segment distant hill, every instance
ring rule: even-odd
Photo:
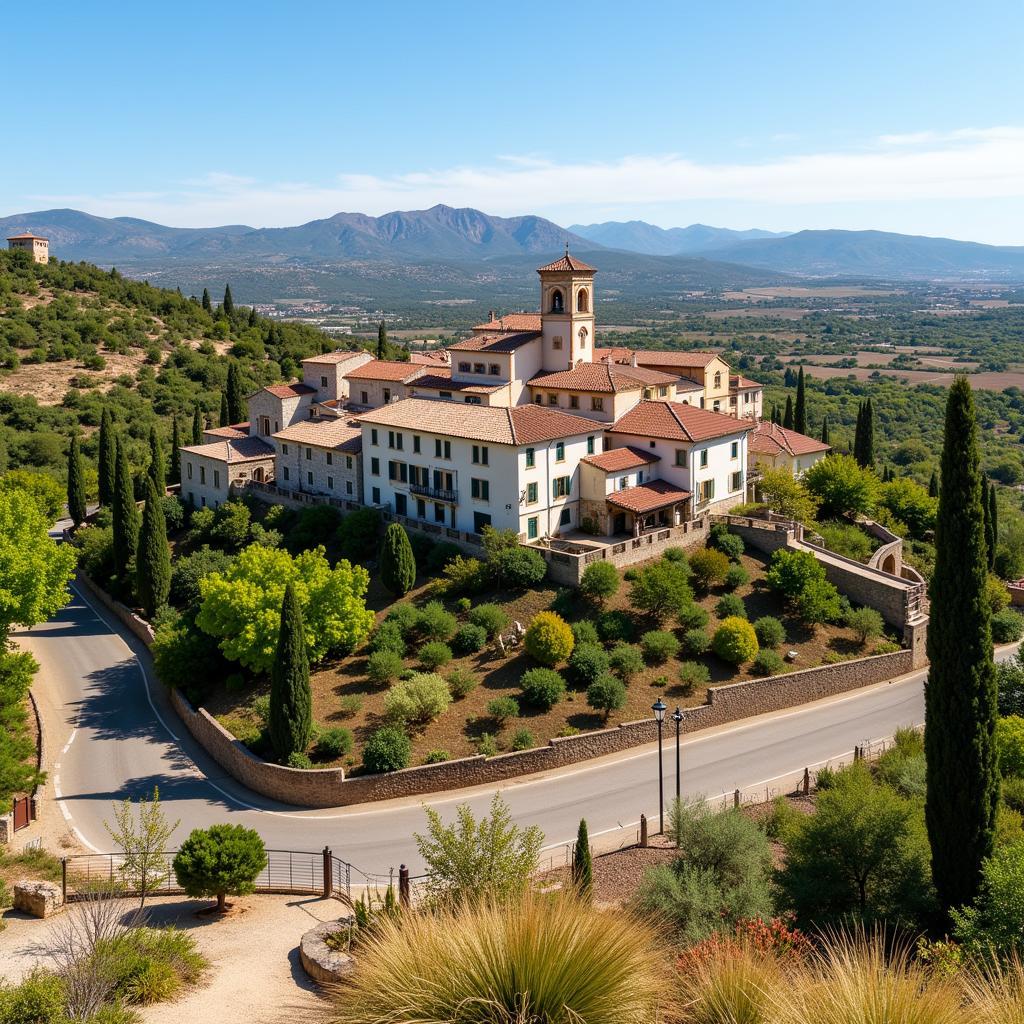
[[[688,255],[708,253],[746,240],[779,237],[784,237],[784,233],[775,233],[758,229],[737,230],[694,224],[687,227],[666,229],[641,221],[609,222],[586,225],[571,225],[570,231],[602,246],[653,255]]]

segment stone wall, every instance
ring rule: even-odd
[[[79,570],[77,581],[87,592],[113,614],[148,648],[152,646],[153,640],[153,630],[149,622],[138,615],[125,605],[112,597],[104,590],[94,583],[88,575]]]

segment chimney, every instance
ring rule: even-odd
[[[634,368],[638,366],[637,354],[634,350],[631,355],[631,359],[630,364]]]
[[[492,323],[496,320],[495,312],[493,309],[489,311],[489,322]]]

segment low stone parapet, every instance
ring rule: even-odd
[[[13,909],[38,918],[46,918],[61,910],[64,902],[60,886],[49,882],[29,880],[18,880],[13,887]]]

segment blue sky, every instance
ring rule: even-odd
[[[68,205],[106,216],[131,215],[184,226],[238,223],[284,226],[350,209],[373,214],[446,202],[498,214],[539,213],[562,223],[638,218],[670,227],[698,221],[738,228],[867,227],[1024,244],[1024,8],[1019,2],[834,2],[711,0],[699,3],[376,3],[77,3],[17,4],[4,12],[9,87],[20,70],[26,79],[0,114],[6,153],[0,169],[0,215]]]

